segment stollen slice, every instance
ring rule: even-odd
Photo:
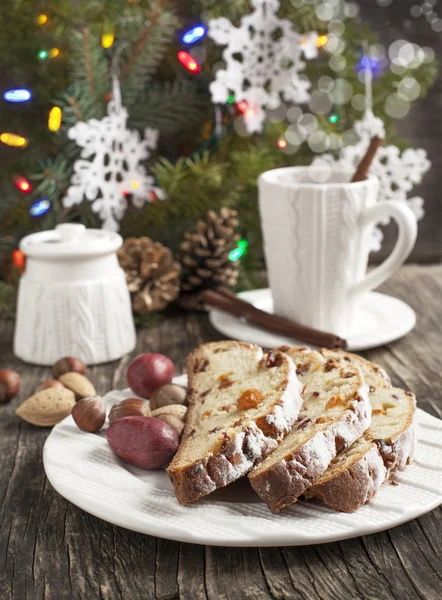
[[[241,342],[225,341],[202,345],[189,356],[187,363],[189,391],[189,404],[185,429],[179,449],[167,471],[172,482],[177,499],[182,504],[192,502],[203,496],[240,478],[270,453],[289,432],[297,418],[302,404],[301,387],[292,361],[282,352],[263,352],[261,348]]]
[[[343,365],[332,358],[326,358],[320,353],[305,347],[285,347],[279,348],[289,356],[296,366],[298,376],[302,383],[304,403],[299,417],[292,430],[274,452],[257,466],[249,475],[251,485],[272,511],[277,512],[286,506],[296,501],[322,474],[336,455],[359,438],[370,425],[371,407],[368,397],[368,387],[359,368],[351,363]]]
[[[351,448],[337,457],[327,470],[305,494],[306,498],[318,498],[333,509],[345,512],[353,512],[371,499],[394,470],[403,470],[412,458],[416,435],[416,404],[414,395],[410,392],[397,388],[378,387],[371,391],[370,396],[372,407],[372,424],[363,437],[356,441]]]
[[[356,354],[339,350],[322,349],[321,354],[327,359],[332,358],[344,366],[350,362],[360,368],[367,384],[372,389],[378,387],[392,387],[390,377],[382,367]]]

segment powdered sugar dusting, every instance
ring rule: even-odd
[[[349,446],[364,433],[371,423],[371,404],[369,400],[369,388],[364,382],[357,391],[357,397],[353,400],[351,409],[345,410],[339,418],[321,429],[315,427],[314,434],[296,447],[291,447],[289,442],[284,458],[264,468],[264,463],[259,470],[259,474],[253,473],[249,477],[253,487],[272,509],[279,510],[291,502],[295,502],[325,471],[337,453],[338,447]]]
[[[276,405],[272,413],[266,416],[267,423],[274,425],[278,429],[285,432],[289,431],[296,420],[303,403],[303,400],[301,395],[302,385],[297,376],[295,366],[290,359],[289,382],[287,388],[282,396],[280,405]]]

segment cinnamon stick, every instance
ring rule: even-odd
[[[352,178],[350,182],[358,182],[367,179],[370,167],[380,146],[383,144],[384,140],[377,136],[374,136],[371,140],[368,148],[365,154],[360,161]]]
[[[239,298],[232,292],[225,288],[221,288],[216,291],[208,290],[202,292],[201,296],[204,303],[234,315],[240,318],[244,318],[248,321],[277,334],[292,338],[317,346],[335,349],[344,349],[348,346],[345,340],[334,334],[320,331],[300,324],[286,318],[271,314],[256,308],[251,304]]]

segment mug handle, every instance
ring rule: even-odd
[[[362,280],[354,285],[350,291],[350,295],[358,295],[375,289],[388,279],[405,261],[414,247],[417,235],[417,219],[409,206],[402,202],[397,200],[389,200],[378,203],[365,211],[360,217],[359,226],[363,229],[385,218],[392,218],[396,221],[399,230],[398,237],[394,249],[385,261],[373,270]]]

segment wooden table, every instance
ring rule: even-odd
[[[0,323],[0,366],[21,372],[23,388],[20,397],[0,409],[0,600],[51,599],[163,599],[210,600],[277,599],[369,600],[442,599],[442,515],[441,507],[421,518],[386,532],[337,543],[314,546],[254,549],[206,547],[163,540],[131,532],[111,525],[85,513],[62,498],[52,488],[45,477],[41,456],[48,430],[36,428],[18,419],[14,412],[17,405],[31,394],[39,381],[49,376],[50,369],[26,366],[12,356],[13,323]],[[442,418],[442,301],[442,266],[407,266],[385,286],[385,290],[411,304],[418,314],[418,327],[403,340],[365,354],[388,369],[395,385],[408,388],[416,393],[420,407]],[[200,343],[221,338],[204,316],[184,315],[167,319],[152,328],[140,331],[135,354],[146,351],[162,352],[173,359],[179,372],[183,369],[186,354]],[[125,385],[125,369],[131,357],[125,357],[121,362],[92,368],[89,373],[100,393]]]

